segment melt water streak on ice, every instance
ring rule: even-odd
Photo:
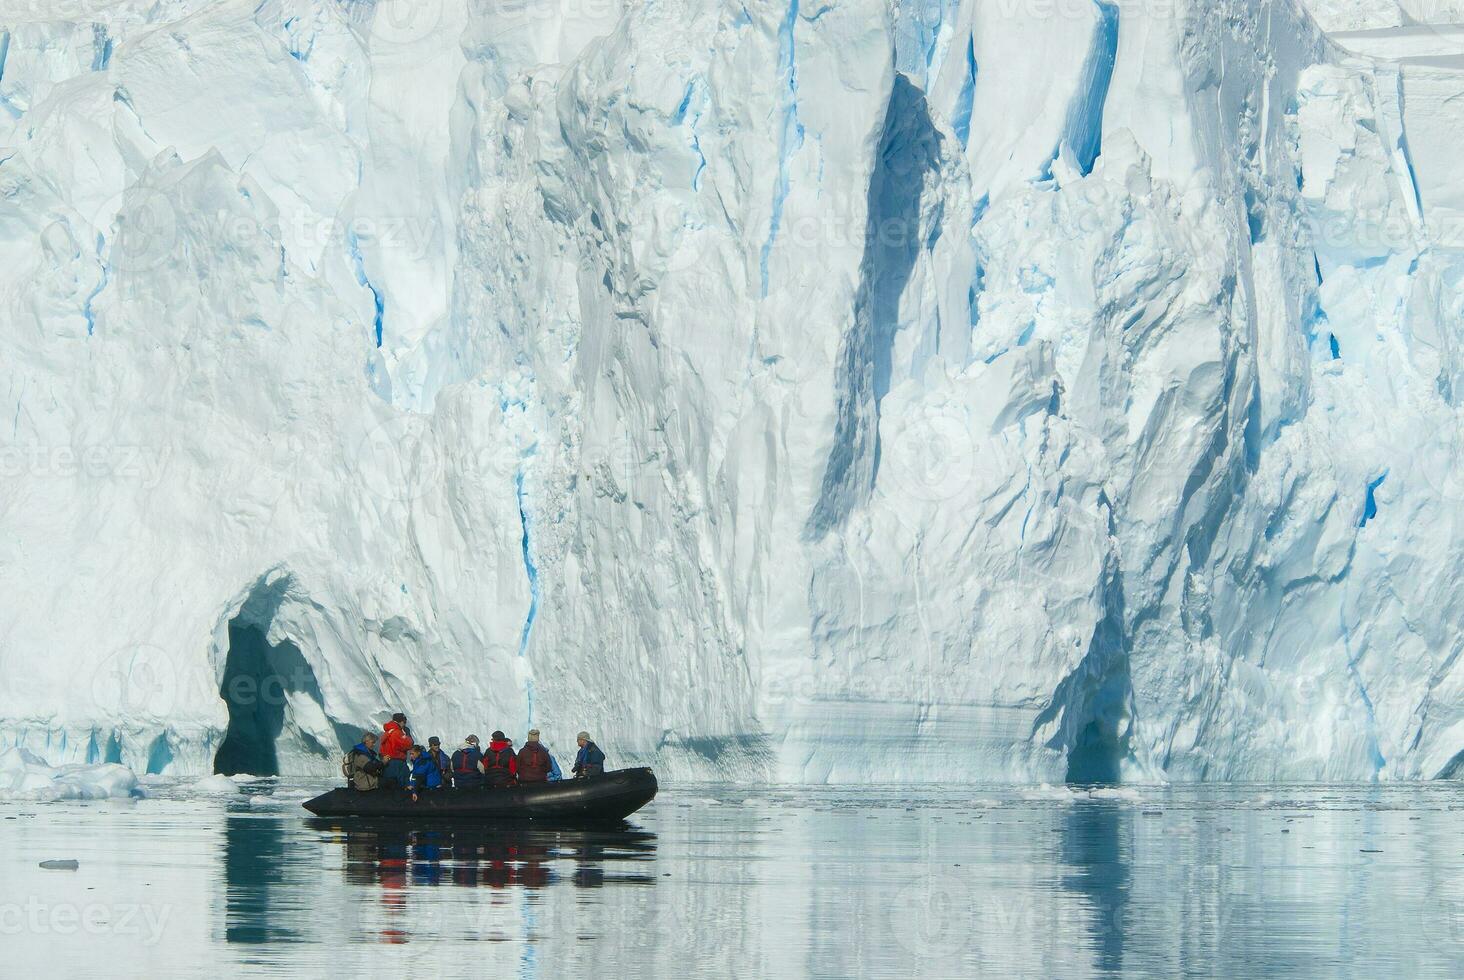
[[[11,32],[7,30],[0,30],[0,84],[4,81],[11,39]],[[23,114],[19,108],[13,105],[3,92],[0,92],[0,107],[6,110],[14,120],[18,120]],[[9,159],[8,156],[2,159]]]
[[[783,116],[778,139],[778,165],[773,198],[769,232],[760,254],[761,296],[767,297],[769,289],[769,259],[780,229],[784,205],[790,189],[790,174],[791,156],[803,146],[805,130],[799,118],[798,105],[798,72],[796,46],[796,27],[799,14],[800,0],[791,0],[786,16],[779,29],[779,76],[786,88]]]
[[[979,71],[975,55],[975,37],[969,37],[965,46],[966,72],[956,103],[956,108],[950,122],[963,150],[969,146],[971,119],[974,103],[976,82]]]
[[[1376,492],[1387,479],[1389,473],[1385,470],[1381,475],[1367,485],[1363,513],[1358,526],[1363,529],[1378,515],[1378,505],[1376,497]],[[1336,342],[1334,336],[1333,340],[1334,350],[1334,358],[1336,355]]]
[[[1102,150],[1103,118],[1117,57],[1120,25],[1120,8],[1110,0],[1093,0],[1098,13],[1088,55],[1084,65],[1082,79],[1068,113],[1063,132],[1063,140],[1071,149],[1083,175],[1090,175]],[[1054,152],[1054,161],[1061,149],[1060,145]],[[1045,175],[1050,175],[1050,165]]]
[[[1406,175],[1410,197],[1416,217],[1421,220],[1425,212],[1422,197],[1422,192],[1408,138],[1406,119],[1407,114],[1404,87],[1404,75],[1401,70],[1397,72],[1396,85],[1396,96],[1399,114],[1399,123],[1396,149]]]
[[[530,529],[531,523],[525,496],[525,471],[521,466],[515,477],[515,493],[522,530],[521,542],[523,563],[530,590],[530,606],[523,627],[519,648],[519,658],[526,658],[531,637],[538,614],[540,602],[540,588],[538,570],[533,558]],[[532,675],[526,679],[527,721],[532,725],[533,715],[534,685]]]
[[[105,243],[103,235],[99,232],[96,238],[96,253],[101,272],[100,280],[86,298],[83,310],[83,314],[87,324],[87,331],[88,337],[94,335],[96,322],[93,306],[95,300],[106,288],[110,280],[110,268],[104,255]]]
[[[1366,735],[1372,764],[1371,779],[1376,782],[1387,763],[1379,746],[1376,708],[1361,674],[1359,667],[1360,654],[1354,654],[1352,647],[1352,632],[1346,621],[1346,612],[1345,607],[1339,611],[1339,626],[1347,662],[1347,668],[1352,682],[1366,713],[1367,723]]]
[[[703,175],[707,165],[707,160],[701,146],[699,133],[697,128],[705,107],[700,101],[695,112],[688,116],[693,99],[699,96],[697,84],[693,81],[687,87],[682,101],[673,116],[673,122],[677,124],[687,124],[689,132],[688,140],[691,150],[695,153],[698,163],[692,179],[692,191],[701,191]]]
[[[384,328],[384,298],[380,290],[372,283],[367,274],[358,236],[355,230],[350,230],[349,235],[349,244],[353,267],[358,284],[368,289],[372,295],[374,307],[374,329],[375,345],[378,349],[383,346]]]
[[[92,71],[104,71],[109,67],[113,51],[113,41],[108,37],[104,25],[93,25],[94,39],[94,55],[91,67]]]

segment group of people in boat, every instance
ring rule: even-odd
[[[515,752],[512,740],[495,730],[488,745],[483,748],[477,735],[467,735],[461,747],[449,755],[442,749],[440,738],[432,735],[425,745],[415,742],[404,713],[397,712],[384,726],[380,736],[368,730],[343,760],[342,771],[350,787],[358,791],[407,790],[414,794],[451,789],[505,788],[516,785],[556,782],[564,778],[557,762],[541,740],[539,729],[529,729],[524,746]],[[578,753],[571,771],[575,779],[603,773],[606,758],[586,731],[577,734]]]

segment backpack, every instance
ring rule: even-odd
[[[518,753],[518,762],[521,778],[535,780],[548,775],[551,767],[549,752],[539,743],[532,742],[525,745]]]

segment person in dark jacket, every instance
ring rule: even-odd
[[[577,742],[579,749],[572,771],[577,779],[599,774],[604,772],[605,758],[604,754],[590,738],[589,732],[582,731],[577,734]]]
[[[342,770],[347,779],[350,788],[360,791],[372,791],[379,789],[384,765],[376,751],[377,737],[373,732],[366,732],[344,760]]]
[[[480,788],[483,784],[483,777],[480,766],[482,758],[478,735],[468,735],[463,746],[452,754],[451,764],[453,783],[456,788]]]
[[[527,734],[526,743],[517,753],[517,777],[520,783],[541,783],[549,781],[551,771],[556,768],[549,752],[540,742],[540,732],[536,729],[530,729]]]
[[[508,740],[502,731],[495,731],[492,736],[492,740],[483,755],[482,768],[486,782],[491,787],[501,788],[513,785],[516,779],[517,767],[517,759],[512,747],[512,741]]]
[[[411,767],[410,784],[414,800],[419,792],[443,789],[443,781],[441,771],[434,760],[419,746],[414,745],[409,751],[408,758]]]
[[[442,776],[443,786],[447,787],[451,785],[451,761],[449,756],[441,747],[440,737],[435,736],[429,738],[426,753],[438,767]]]
[[[401,757],[388,757],[383,754],[383,761],[385,765],[382,777],[382,784],[383,788],[406,789],[410,788],[412,766],[408,760],[411,750],[416,746],[409,745],[402,753]]]

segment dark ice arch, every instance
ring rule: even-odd
[[[228,708],[229,722],[225,737],[214,757],[215,774],[272,776],[281,774],[277,743],[286,728],[289,695],[303,695],[322,705],[323,700],[316,676],[299,647],[289,638],[272,645],[267,636],[292,581],[288,576],[269,582],[262,580],[254,587],[236,615],[228,622],[228,649],[219,692]],[[347,745],[355,729],[337,725],[337,739]],[[314,746],[327,757],[340,746]]]

